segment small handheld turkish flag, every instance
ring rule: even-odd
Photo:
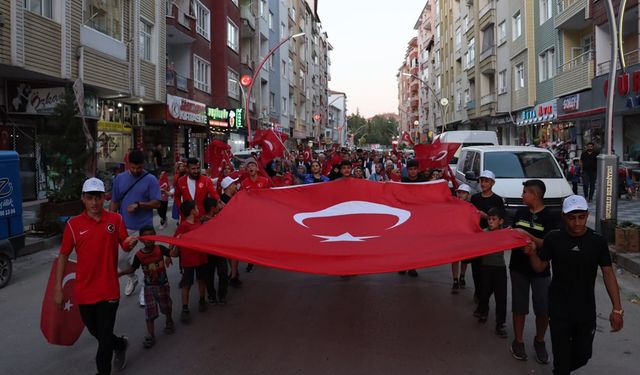
[[[80,336],[84,328],[78,307],[73,298],[73,291],[76,275],[76,262],[71,260],[68,261],[65,268],[62,284],[63,294],[63,304],[62,309],[58,308],[54,302],[55,288],[55,275],[58,262],[58,258],[56,258],[53,263],[42,305],[41,322],[40,326],[43,334],[50,344],[66,346],[70,346],[74,344]]]

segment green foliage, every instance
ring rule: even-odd
[[[70,90],[66,90],[64,98],[56,107],[50,128],[52,132],[43,136],[43,151],[46,156],[48,175],[48,191],[47,196],[51,202],[62,202],[80,199],[82,185],[86,177],[85,169],[91,156],[86,147],[86,141],[83,131],[81,118],[76,117],[76,107],[74,93]]]
[[[366,144],[372,144],[391,145],[392,137],[398,135],[398,123],[393,117],[389,116],[377,115],[367,120],[358,113],[348,116],[348,127],[350,134],[352,134],[360,146]]]

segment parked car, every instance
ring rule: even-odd
[[[485,170],[490,170],[497,176],[493,191],[504,198],[508,216],[512,216],[517,208],[525,206],[522,202],[521,196],[523,187],[522,182],[531,179],[541,179],[547,187],[543,203],[553,211],[560,213],[563,200],[568,196],[573,194],[572,190],[552,153],[545,149],[522,146],[476,146],[463,148],[457,165],[456,178],[459,182],[469,184],[476,192],[480,190],[479,185],[479,175]]]

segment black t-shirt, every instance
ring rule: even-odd
[[[220,200],[225,204],[226,204],[230,201],[231,197],[224,193],[220,196]]]
[[[581,159],[583,167],[583,171],[594,172],[597,170],[597,158],[598,152],[594,151],[589,154],[589,153],[585,151],[581,155]]]
[[[472,195],[470,202],[479,210],[486,213],[492,208],[496,208],[504,212],[504,203],[503,198],[498,195],[494,193],[489,197],[483,197],[481,192]],[[484,219],[480,219],[480,226],[484,229],[488,227],[488,222]]]
[[[596,311],[594,290],[598,267],[611,266],[611,260],[607,243],[604,238],[590,229],[583,235],[579,237],[572,237],[563,229],[551,231],[544,239],[544,245],[538,254],[542,260],[551,262],[553,275],[549,291],[549,311],[552,318],[561,318],[576,321],[596,321]]]
[[[517,210],[514,217],[513,227],[523,229],[537,238],[544,239],[547,234],[553,230],[558,229],[560,219],[559,215],[553,215],[547,207],[537,213],[533,214],[528,207],[524,207]],[[540,273],[536,273],[532,268],[529,261],[528,256],[524,254],[522,248],[512,250],[509,268],[530,277],[550,276],[550,272],[549,267]]]
[[[406,183],[413,183],[426,182],[427,180],[422,172],[421,172],[417,174],[416,179],[412,180],[408,177],[403,177],[401,178],[401,182]]]

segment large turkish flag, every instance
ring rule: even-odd
[[[218,216],[179,238],[156,236],[148,238],[265,266],[308,273],[342,275],[380,273],[439,265],[522,246],[528,242],[525,235],[509,229],[484,233],[479,225],[479,216],[475,207],[452,197],[446,182],[442,181],[415,184],[383,183],[357,179],[340,179],[332,182],[291,187],[240,191],[221,212]]]
[[[58,262],[58,257],[53,262],[42,306],[40,329],[50,344],[69,346],[73,345],[80,336],[84,328],[78,307],[73,298],[73,291],[76,274],[76,262],[71,260],[68,261],[65,268],[62,284],[63,288],[63,306],[60,310],[54,303],[55,275]]]

